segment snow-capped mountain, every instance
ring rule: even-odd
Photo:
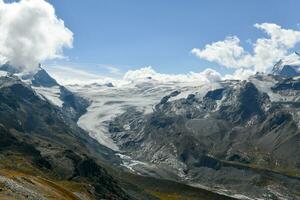
[[[287,56],[276,63],[272,71],[273,74],[275,75],[279,75],[288,77],[299,76],[300,74],[300,69],[299,71],[300,63],[300,55],[298,52],[294,52],[294,53],[288,56]]]
[[[21,72],[12,66],[8,64],[3,64],[5,65],[0,66],[0,71],[3,73],[8,73],[17,77],[21,80],[30,85],[37,93],[41,98],[60,108],[66,112],[70,117],[76,119],[84,113],[86,112],[86,108],[90,102],[74,94],[67,89],[63,86],[57,83],[58,82],[54,79],[40,66],[37,71],[29,72]]]

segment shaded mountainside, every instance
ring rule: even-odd
[[[79,96],[69,91],[68,89],[61,85],[54,79],[40,66],[37,71],[33,72],[22,73],[12,66],[8,64],[3,64],[5,65],[0,66],[0,70],[7,72],[12,75],[12,74],[17,76],[22,80],[32,87],[42,98],[52,104],[61,108],[64,112],[64,114],[71,118],[76,122],[80,116],[86,112],[86,108],[89,106],[90,102]]]
[[[196,185],[204,185],[229,194],[243,194],[252,198],[268,198],[275,199],[281,196],[287,199],[299,198],[300,184],[300,148],[299,115],[300,111],[298,97],[300,92],[297,86],[300,80],[293,79],[293,84],[288,84],[291,80],[274,76],[257,76],[250,81],[226,81],[222,83],[220,88],[208,92],[202,99],[192,93],[186,98],[170,101],[169,98],[179,92],[173,93],[163,98],[160,103],[156,105],[153,113],[145,114],[132,107],[110,123],[110,131],[113,138],[121,149],[133,158],[145,162],[151,163],[178,175],[177,177],[171,176],[169,178]],[[268,81],[272,82],[271,88],[264,87]],[[140,165],[133,169],[139,172]]]
[[[58,181],[67,181],[68,183],[81,186],[88,185],[81,195],[88,195],[98,199],[136,199],[127,194],[125,190],[121,188],[117,180],[110,175],[105,169],[97,163],[101,160],[109,160],[108,157],[110,150],[100,145],[79,128],[73,120],[65,116],[63,111],[62,111],[48,102],[41,99],[29,86],[12,76],[0,77],[0,121],[1,147],[0,155],[7,162],[3,162],[1,169],[21,171],[31,177],[38,175],[51,178]],[[0,182],[4,188],[4,192],[11,191],[21,199],[26,197],[26,195],[33,195],[33,199],[39,199],[38,191],[31,190],[21,181],[8,178],[10,173],[3,172]],[[111,154],[110,159],[114,159]],[[15,164],[8,165],[15,162]],[[13,195],[9,193],[8,196]],[[37,184],[36,182],[31,184]]]

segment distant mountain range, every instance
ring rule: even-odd
[[[1,143],[0,156],[6,159],[1,163],[0,176],[0,196],[21,199],[28,195],[34,199],[44,199],[62,190],[74,199],[167,199],[168,195],[176,199],[300,199],[300,55],[296,52],[277,62],[270,74],[257,74],[244,81],[232,80],[216,81],[209,85],[171,84],[157,84],[151,80],[141,81],[130,87],[115,87],[111,84],[105,85],[98,84],[61,86],[40,67],[36,73],[22,74],[8,64],[0,66],[0,123]],[[30,180],[33,184],[44,183],[37,190],[30,186]],[[35,174],[41,174],[42,179],[36,178]],[[56,194],[58,199],[68,198]],[[9,164],[15,160],[18,165]],[[169,184],[174,189],[167,189]],[[17,177],[16,172],[23,174]]]

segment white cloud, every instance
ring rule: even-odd
[[[72,47],[73,34],[69,29],[65,27],[64,22],[55,15],[55,11],[52,5],[43,0],[22,0],[18,2],[10,3],[6,3],[2,0],[0,0],[0,62],[8,62],[21,70],[31,71],[36,69],[39,63],[45,60],[57,58],[62,58],[62,51],[64,47]]]
[[[237,69],[233,74],[228,74],[224,75],[223,79],[227,80],[231,79],[229,80],[247,80],[249,77],[250,76],[255,74],[255,71],[251,69],[247,69],[239,68],[241,69]]]
[[[286,55],[291,48],[295,47],[296,44],[300,42],[300,31],[289,29],[285,29],[278,25],[270,23],[264,23],[260,24],[255,24],[254,27],[265,32],[268,36],[268,38],[258,38],[253,45],[253,53],[248,52],[240,45],[240,41],[237,36],[229,37],[222,41],[215,42],[211,44],[207,45],[202,49],[193,48],[191,52],[200,58],[205,59],[209,61],[214,62],[229,68],[237,68],[235,69],[243,68],[245,72],[246,67],[250,69],[254,72],[267,72],[274,64],[277,61]]]
[[[227,37],[225,40],[216,42],[211,44],[207,44],[203,50],[198,49],[196,48],[192,49],[192,53],[201,58],[203,58],[207,60],[212,62],[216,62],[230,68],[239,68],[241,64],[240,61],[243,56],[245,56],[245,50],[239,45],[240,41],[238,37],[236,36],[232,36],[234,37]]]
[[[130,70],[124,75],[123,79],[127,81],[136,82],[142,81],[143,82],[148,80],[151,81],[155,81],[159,83],[193,83],[197,84],[198,83],[208,82],[221,80],[221,76],[219,73],[212,69],[207,69],[202,72],[198,73],[192,72],[185,74],[164,74],[156,72],[151,66],[147,67],[146,67],[135,70]]]
[[[103,84],[110,83],[114,83],[112,84],[119,87],[126,86],[134,86],[140,83],[149,83],[151,82],[157,84],[171,84],[184,83],[194,85],[213,82],[220,81],[222,77],[219,73],[212,69],[206,69],[203,71],[198,73],[192,72],[185,74],[164,74],[156,72],[151,66],[142,68],[135,70],[130,70],[124,74],[124,76],[120,78],[113,78],[99,75],[82,70],[73,68],[68,66],[63,66],[59,65],[55,66],[45,67],[46,71],[61,84],[63,85],[78,84],[83,85],[95,83]]]
[[[111,80],[109,79],[99,75],[82,70],[67,66],[58,65],[56,66],[44,67],[49,74],[59,83],[63,85],[78,84],[82,85],[94,83],[98,83],[102,84],[107,83]]]

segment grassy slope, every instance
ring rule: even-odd
[[[8,178],[16,182],[32,191],[48,198],[48,199],[73,200],[83,199],[90,200],[96,199],[89,193],[90,186],[87,183],[64,180],[58,180],[52,177],[51,174],[46,173],[31,164],[30,159],[20,154],[10,153],[5,155],[1,154],[0,165],[0,176]],[[134,192],[135,191],[143,190],[161,200],[203,200],[218,199],[222,200],[231,199],[231,198],[220,195],[201,189],[170,181],[134,175],[135,174],[120,172],[116,172],[115,175],[121,181],[124,188],[129,189]],[[24,199],[24,197],[13,192],[0,183],[0,199]]]
[[[227,200],[234,199],[229,197],[221,195],[202,189],[193,187],[176,182],[167,180],[163,180],[149,177],[140,176],[130,173],[119,173],[117,175],[121,181],[128,182],[132,184],[137,185],[145,191],[162,200],[217,200],[215,199],[222,200]]]
[[[24,155],[12,154],[9,155],[2,155],[2,158],[0,160],[0,176],[8,179],[13,181],[19,185],[33,192],[41,195],[50,199],[72,200],[76,200],[80,199],[79,196],[85,199],[90,200],[96,199],[90,195],[89,190],[89,185],[83,182],[79,183],[74,181],[63,181],[55,179],[48,174],[32,165],[28,160],[31,159],[23,156]],[[24,195],[18,194],[18,192],[13,191],[4,184],[0,182],[0,199],[25,199]]]

